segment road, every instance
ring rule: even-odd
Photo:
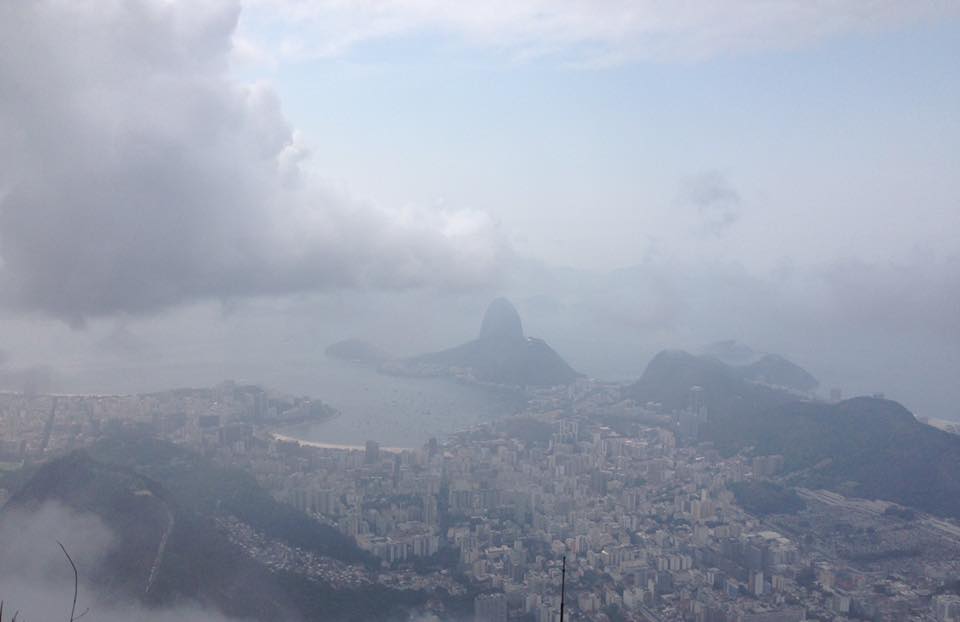
[[[162,563],[166,547],[169,537],[173,530],[175,525],[175,517],[165,502],[165,508],[167,515],[167,525],[165,530],[161,537],[155,558],[150,571],[145,590],[145,594],[149,594],[154,584]]]

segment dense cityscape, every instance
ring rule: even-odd
[[[221,520],[218,527],[251,556],[269,566],[319,578],[341,588],[375,584],[429,594],[416,615],[471,617],[479,622],[514,620],[559,621],[563,571],[565,620],[734,621],[854,620],[957,620],[960,600],[943,588],[960,574],[960,526],[889,502],[852,499],[833,492],[792,487],[781,472],[783,456],[740,454],[725,457],[697,436],[697,423],[711,416],[693,387],[689,410],[677,414],[622,398],[621,386],[582,379],[568,386],[531,391],[525,410],[417,448],[382,448],[373,440],[358,448],[296,441],[289,432],[291,424],[339,415],[320,402],[272,395],[256,387],[225,383],[210,390],[186,390],[134,396],[62,396],[7,394],[0,396],[0,449],[5,470],[80,448],[115,429],[134,428],[201,452],[221,463],[250,471],[274,497],[343,532],[380,560],[379,569],[340,562],[265,537],[239,521]],[[472,613],[447,611],[451,598],[472,599]],[[763,507],[772,494],[778,507]]]

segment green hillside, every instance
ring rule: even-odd
[[[746,379],[739,369],[716,360],[676,351],[658,353],[638,381],[626,389],[626,395],[642,402],[659,402],[665,410],[679,411],[690,406],[692,386],[698,386],[709,415],[701,431],[703,439],[711,441],[726,454],[748,449],[757,455],[783,454],[786,472],[795,474],[791,481],[814,487],[835,489],[851,495],[892,501],[940,515],[960,518],[960,438],[921,423],[900,404],[888,400],[860,397],[834,404],[802,399],[790,392]]]
[[[237,470],[218,467],[193,452],[162,441],[135,436],[124,436],[100,442],[89,451],[79,451],[37,466],[3,508],[3,512],[34,509],[51,500],[73,509],[100,517],[116,540],[100,565],[86,574],[98,593],[98,602],[139,602],[147,606],[167,606],[190,600],[214,607],[231,617],[264,621],[310,619],[337,620],[384,620],[402,616],[403,610],[424,600],[420,592],[391,590],[374,585],[358,589],[341,590],[314,578],[268,567],[231,540],[216,518],[231,516],[269,537],[301,548],[348,561],[370,561],[351,539],[289,507],[274,501],[249,475]]]

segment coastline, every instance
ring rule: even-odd
[[[278,432],[271,432],[270,435],[272,439],[282,442],[287,442],[296,443],[302,446],[320,449],[327,449],[349,451],[366,451],[365,445],[355,445],[334,443],[315,441],[308,441]],[[414,448],[402,447],[388,447],[380,446],[378,450],[390,453],[401,453],[405,451],[412,451]]]

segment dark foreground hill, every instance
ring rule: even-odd
[[[890,500],[936,514],[960,518],[960,436],[953,435],[919,422],[902,405],[893,401],[859,396],[836,404],[794,402],[782,406],[750,423],[752,431],[747,435],[760,452],[783,454],[788,471],[810,470],[800,473],[800,480],[809,486],[833,489],[855,496]]]
[[[248,557],[219,531],[213,521],[178,504],[167,489],[131,470],[98,462],[82,451],[44,464],[4,508],[4,513],[16,510],[35,510],[48,501],[55,501],[71,509],[99,517],[111,531],[114,542],[97,568],[84,568],[85,577],[96,588],[98,602],[120,604],[139,601],[149,606],[171,605],[183,599],[208,602],[226,614],[264,620],[297,617],[295,610],[284,603],[284,591],[264,567]]]
[[[276,502],[247,471],[219,466],[197,453],[171,443],[140,435],[124,435],[104,439],[90,448],[90,454],[99,461],[133,470],[161,484],[181,507],[205,516],[229,515],[237,518],[267,535],[346,562],[362,562],[370,560],[369,556],[357,547],[355,542],[331,527],[317,522],[291,506]]]
[[[580,375],[575,371],[543,340],[524,336],[521,319],[512,304],[504,298],[498,298],[491,303],[484,316],[478,338],[459,346],[438,352],[425,354],[403,361],[399,371],[414,371],[420,369],[431,369],[450,374],[458,369],[469,370],[476,380],[498,384],[518,386],[552,386],[570,383]]]
[[[393,591],[375,586],[341,591],[320,580],[265,565],[228,536],[223,519],[257,530],[266,539],[343,560],[363,562],[369,559],[350,539],[290,507],[275,502],[251,477],[241,471],[217,467],[198,455],[168,443],[138,436],[110,440],[39,466],[3,508],[3,512],[35,509],[52,500],[69,508],[98,516],[114,535],[115,543],[89,578],[103,602],[140,602],[148,606],[167,606],[186,601],[200,602],[239,619],[284,620],[313,619],[348,620],[387,619],[399,609],[422,599],[418,593]]]
[[[856,398],[833,404],[799,398],[795,393],[745,378],[741,369],[713,359],[676,351],[660,353],[651,361],[641,379],[626,389],[627,395],[642,402],[659,402],[666,410],[677,411],[691,407],[691,387],[698,386],[697,396],[706,405],[708,417],[699,434],[727,453],[750,449],[755,455],[783,454],[784,468],[798,484],[834,489],[850,495],[889,500],[943,516],[960,517],[960,438],[921,423],[901,405],[893,401],[870,398]]]

